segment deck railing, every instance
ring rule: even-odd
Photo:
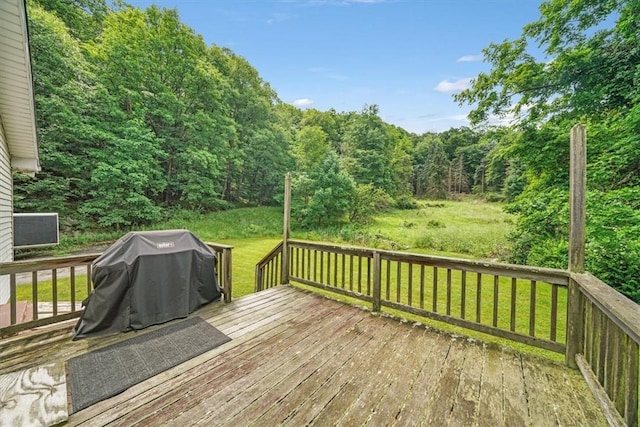
[[[563,270],[539,268],[370,249],[339,246],[294,240],[289,240],[289,281],[316,287],[371,303],[374,311],[387,307],[561,353],[565,353],[568,273]],[[282,264],[280,244],[256,266],[256,291],[281,284],[280,269]]]
[[[288,239],[288,272],[282,272],[282,242],[256,265],[256,291],[283,283],[300,283],[370,303],[374,311],[380,311],[383,307],[417,315],[567,355],[567,363],[571,366],[574,359],[612,425],[638,426],[640,307],[590,274],[575,274],[562,270],[458,259],[363,248],[348,247]],[[577,297],[569,295],[569,286],[576,290]]]
[[[282,270],[282,253],[283,243],[281,242],[258,262],[256,266],[255,279],[255,291],[258,292],[278,285],[282,283],[281,268]]]
[[[62,257],[54,257],[34,260],[0,263],[0,278],[8,277],[10,286],[9,313],[9,324],[0,326],[0,337],[12,334],[27,329],[79,317],[82,311],[82,301],[88,297],[92,291],[91,272],[91,264],[100,254],[92,254]],[[206,243],[217,255],[217,278],[223,290],[225,302],[231,302],[232,286],[232,246],[213,243]]]
[[[603,408],[611,425],[638,426],[639,387],[640,305],[634,303],[589,273],[571,275],[578,291],[575,310],[581,320],[577,322],[575,362]]]

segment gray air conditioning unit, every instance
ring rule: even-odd
[[[59,234],[58,213],[13,213],[14,231],[14,248],[24,248],[57,245],[59,242]]]

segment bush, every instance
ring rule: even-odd
[[[368,223],[371,219],[372,215],[379,212],[387,210],[393,206],[393,200],[383,189],[375,187],[371,184],[365,184],[363,185],[357,185],[355,191],[354,196],[351,202],[351,211],[349,217],[350,221],[360,223]]]
[[[419,208],[419,204],[416,200],[409,196],[400,196],[395,202],[395,207],[399,209],[410,210]]]

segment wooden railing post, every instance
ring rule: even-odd
[[[232,248],[223,248],[222,257],[224,280],[223,287],[224,295],[224,299],[225,303],[230,303],[232,298]]]
[[[373,311],[378,313],[381,309],[381,254],[377,251],[373,251],[373,287],[372,291],[373,295]]]
[[[284,202],[284,212],[283,235],[282,260],[281,267],[281,284],[289,284],[289,265],[290,261],[289,252],[289,246],[288,241],[290,237],[290,221],[291,199],[291,176],[288,172],[285,177]]]
[[[254,291],[257,292],[263,290],[262,277],[262,270],[260,266],[261,265],[256,265],[255,274],[255,280]]]
[[[586,212],[586,130],[583,125],[577,124],[571,129],[570,146],[570,225],[569,248],[569,271],[575,273],[583,273],[585,268]],[[570,278],[568,293],[568,308],[567,339],[565,363],[570,367],[577,368],[575,356],[582,351],[583,346],[584,302],[579,286],[574,280]]]

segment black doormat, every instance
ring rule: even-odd
[[[70,388],[72,407],[72,413],[78,411],[124,391],[134,385],[231,340],[230,338],[199,317],[194,317],[85,354],[67,360],[67,382]]]

